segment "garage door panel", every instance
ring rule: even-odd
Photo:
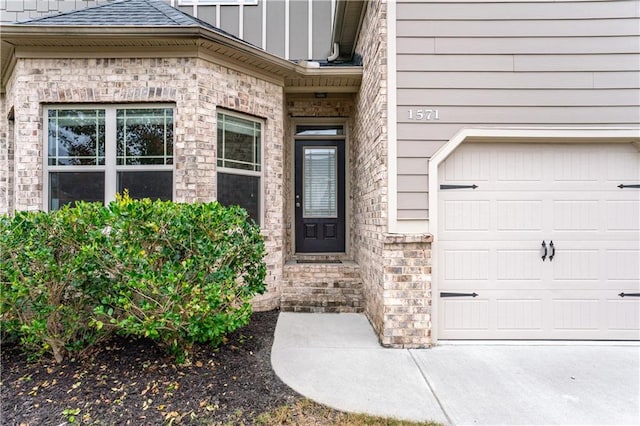
[[[449,297],[437,299],[440,309],[439,332],[442,339],[608,339],[638,340],[640,336],[640,298],[631,296],[640,292],[640,189],[618,187],[621,183],[640,184],[640,153],[630,144],[475,144],[461,146],[440,166],[439,184],[477,185],[477,189],[439,190],[439,228],[434,247],[437,252],[435,273],[440,292],[477,293],[477,297]],[[542,240],[547,247],[547,257],[542,261]],[[452,159],[450,173],[442,174]],[[551,240],[555,249],[553,262],[549,258],[552,253]]]
[[[538,200],[496,200],[496,206],[497,214],[493,217],[497,217],[496,228],[497,231],[542,231],[543,209],[543,202]]]
[[[640,286],[640,250],[629,249],[625,250],[618,250],[612,249],[607,251],[606,258],[606,262],[607,280],[629,281],[637,284]]]
[[[489,330],[489,304],[487,300],[465,300],[445,299],[443,305],[445,314],[444,319],[444,327],[449,330],[459,330],[463,331],[470,330]]]
[[[545,170],[542,152],[538,150],[524,148],[522,146],[518,147],[504,149],[492,148],[497,163],[495,168],[497,171],[496,180],[499,182],[542,182],[545,178]]]
[[[542,330],[543,326],[543,301],[540,299],[496,299],[496,312],[497,320],[496,329],[501,330]]]
[[[640,202],[637,200],[606,200],[606,222],[605,226],[607,231],[640,231]]]
[[[444,276],[444,280],[486,280],[490,277],[488,276],[489,256],[489,250],[470,250],[458,249],[456,250],[449,250],[445,251]]]
[[[532,250],[520,250],[516,249],[508,250],[496,250],[497,270],[497,279],[501,281],[540,281],[542,278],[544,264],[540,260],[539,254],[540,250],[536,249]]]
[[[598,290],[584,292],[568,290],[551,291],[537,290],[528,291],[523,299],[522,293],[500,290],[484,290],[477,297],[457,300],[448,298],[442,299],[442,306],[444,310],[443,321],[441,325],[441,339],[542,339],[546,340],[561,339],[586,340],[599,339],[610,339],[633,340],[640,338],[640,301],[620,298],[616,295]],[[471,293],[471,288],[461,289]]]
[[[553,277],[554,281],[562,280],[563,281],[586,281],[590,280],[598,282],[601,278],[600,273],[601,268],[600,255],[600,250],[591,250],[563,249],[560,257],[559,251],[555,257],[552,265],[553,271]]]
[[[490,209],[490,202],[485,200],[444,200],[443,209],[445,214],[444,221],[444,228],[448,231],[489,231]]]
[[[620,183],[640,183],[640,172],[637,165],[639,153],[631,144],[613,151],[609,150],[604,156],[607,162],[606,179],[613,183],[620,181]]]
[[[553,329],[558,330],[598,330],[601,322],[601,310],[600,306],[601,302],[594,294],[594,298],[566,299],[553,299],[551,303],[551,307],[553,314]]]
[[[553,161],[549,172],[553,182],[559,183],[576,182],[581,184],[587,184],[599,181],[602,175],[602,159],[600,149],[595,149],[592,147],[566,145],[566,147],[554,148],[552,155]]]
[[[607,328],[613,330],[618,330],[637,331],[640,327],[640,300],[626,299],[628,300],[620,299],[607,300]]]
[[[601,227],[600,220],[602,216],[600,203],[596,200],[553,200],[554,230],[565,231],[569,230],[590,231],[596,231]]]
[[[463,152],[446,162],[443,172],[443,177],[444,181],[464,181],[468,180],[479,181],[488,181],[490,178],[491,169],[485,166],[491,161],[491,153],[480,149],[470,149]]]

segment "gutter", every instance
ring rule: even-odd
[[[360,67],[320,68],[306,66],[297,64],[265,51],[246,42],[228,37],[198,26],[187,27],[183,26],[170,27],[166,26],[157,27],[121,26],[114,27],[102,26],[56,26],[0,25],[0,31],[3,41],[19,47],[19,40],[31,40],[48,39],[69,40],[76,39],[85,40],[92,38],[107,40],[115,40],[124,38],[135,39],[192,38],[201,38],[248,54],[257,57],[267,63],[282,69],[286,73],[292,73],[305,75],[322,75],[326,74],[361,75]]]

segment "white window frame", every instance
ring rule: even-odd
[[[43,210],[48,212],[50,203],[49,196],[49,172],[103,172],[105,181],[104,200],[105,205],[114,200],[117,192],[117,172],[122,171],[172,171],[172,197],[174,201],[176,196],[175,185],[175,131],[176,127],[175,114],[176,109],[174,104],[161,104],[157,103],[145,104],[132,103],[130,104],[57,104],[44,107],[42,112],[43,124],[42,144],[43,148]],[[116,113],[118,109],[151,109],[149,108],[168,109],[173,109],[173,123],[174,145],[173,161],[171,165],[117,165],[117,118]],[[105,165],[49,165],[48,144],[49,123],[48,114],[52,110],[105,110]]]
[[[260,228],[264,228],[265,218],[265,180],[264,176],[265,164],[265,146],[264,142],[265,126],[265,120],[233,111],[224,109],[218,108],[215,115],[216,121],[216,171],[216,195],[218,192],[218,183],[217,179],[218,173],[231,174],[258,177],[260,181],[259,186],[259,222]],[[218,166],[219,153],[217,151],[217,147],[218,143],[217,136],[218,114],[234,117],[260,124],[260,171],[245,170],[227,167]]]

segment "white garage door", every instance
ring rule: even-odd
[[[440,339],[563,339],[640,340],[640,187],[640,153],[631,144],[503,144],[465,143],[458,148],[439,167],[439,218],[437,267]]]

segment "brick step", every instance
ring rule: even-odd
[[[345,259],[339,263],[297,263],[295,259],[286,263],[284,267],[284,284],[282,289],[281,306],[282,311],[307,312],[363,312],[362,283],[359,266],[355,262]]]

